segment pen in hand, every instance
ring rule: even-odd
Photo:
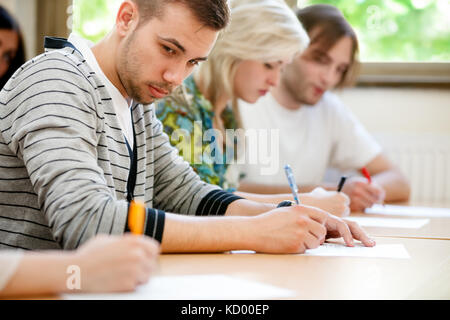
[[[337,192],[341,192],[342,189],[344,185],[347,178],[346,176],[342,176],[338,185]]]
[[[363,167],[361,170],[361,172],[366,178],[368,182],[368,184],[371,184],[372,178],[371,180],[371,176],[369,172],[366,167]],[[381,201],[381,203],[384,207],[385,203],[384,205],[384,201],[385,200]]]
[[[369,172],[368,171],[364,166],[361,170],[361,173],[365,176],[368,181],[369,185],[371,182],[371,177]]]
[[[284,166],[286,176],[291,190],[295,201],[298,206],[300,204],[298,196],[298,188],[295,182],[295,181],[291,167],[287,164]]]
[[[145,204],[140,201],[132,200],[130,203],[129,211],[128,216],[128,225],[130,230],[132,234],[138,235],[142,235],[144,232],[145,216],[146,212],[145,208]]]

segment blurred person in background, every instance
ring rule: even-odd
[[[0,89],[2,89],[5,84],[14,73],[25,61],[25,50],[23,38],[19,25],[3,6],[0,6]]]
[[[292,167],[300,192],[307,192],[319,187],[336,191],[337,183],[330,184],[323,181],[327,168],[333,168],[342,171],[359,170],[365,167],[372,177],[371,182],[360,176],[353,176],[348,179],[342,190],[350,199],[350,210],[355,211],[362,211],[376,203],[387,201],[408,201],[410,189],[408,181],[400,171],[387,157],[378,143],[332,91],[333,89],[351,86],[357,74],[358,58],[358,41],[356,33],[339,10],[331,5],[320,4],[305,7],[296,11],[297,18],[308,33],[310,40],[309,47],[282,70],[279,83],[253,105],[240,100],[241,119],[244,129],[279,129],[281,142],[279,152],[280,163],[289,163]],[[246,176],[240,184],[240,191],[258,193],[281,193],[289,191],[282,168],[275,174],[263,176],[259,174],[261,167],[252,164],[245,167]]]

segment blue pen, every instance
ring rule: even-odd
[[[298,190],[297,183],[296,185],[295,181],[291,167],[287,164],[286,164],[284,168],[285,170],[286,176],[288,180],[289,185],[291,189],[294,199],[297,205],[299,205]]]

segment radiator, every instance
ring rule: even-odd
[[[391,134],[382,133],[373,135],[381,145],[389,159],[395,163],[409,179],[411,186],[411,200],[415,202],[426,202],[432,204],[450,203],[450,135],[430,134],[408,134],[400,133]]]

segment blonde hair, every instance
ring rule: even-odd
[[[239,114],[233,88],[234,79],[238,63],[243,60],[254,60],[264,62],[271,62],[291,59],[297,54],[305,50],[309,43],[309,37],[294,13],[283,0],[231,0],[230,4],[231,10],[231,22],[226,29],[222,31],[207,61],[201,64],[194,75],[196,81],[202,89],[204,94],[211,102],[214,107],[218,98],[224,93],[233,99],[233,111],[239,124]]]

